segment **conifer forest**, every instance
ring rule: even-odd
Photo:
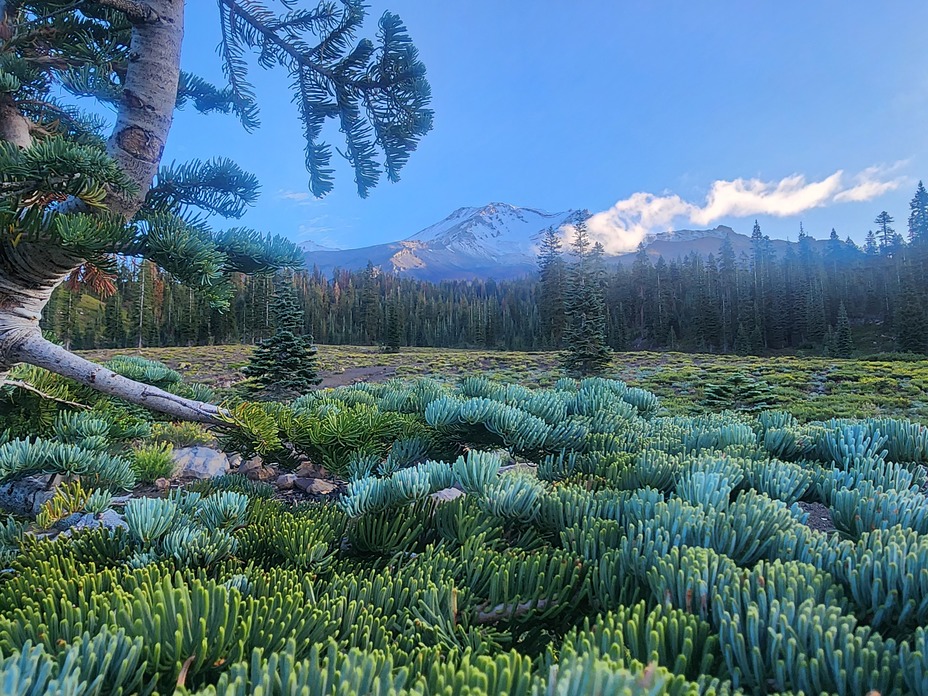
[[[704,208],[676,196],[638,193],[607,211],[570,217],[571,224],[533,231],[530,248],[537,272],[504,278],[425,279],[379,263],[324,272],[283,225],[253,226],[248,211],[347,205],[387,205],[377,194],[418,184],[448,128],[474,118],[468,109],[442,116],[448,69],[434,40],[380,3],[351,0],[0,0],[0,694],[14,696],[315,696],[928,695],[928,193],[917,177],[889,179],[910,160],[810,183],[804,179],[715,181]],[[260,178],[235,161],[248,146],[184,160],[218,118],[250,138],[285,132],[279,119],[288,102],[300,145],[280,142],[279,170],[295,149],[303,184],[262,209]],[[724,209],[753,229],[738,246],[724,236],[717,251],[664,255],[654,240],[687,240],[694,230],[634,232],[669,209],[695,223],[710,220],[735,188],[738,202]],[[856,230],[820,232],[798,223],[795,243],[770,236],[764,227],[795,214],[795,192],[811,195],[804,212],[862,211]],[[904,192],[907,208],[884,205],[879,196]],[[644,206],[637,223],[616,227],[634,205]],[[500,70],[514,69],[505,50],[495,59]]]

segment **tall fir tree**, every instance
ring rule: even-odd
[[[875,218],[874,223],[877,227],[877,236],[879,240],[879,246],[880,252],[887,255],[891,254],[896,242],[895,237],[895,230],[891,225],[896,221],[888,212],[884,210]]]
[[[850,358],[853,351],[853,344],[851,326],[844,302],[842,302],[839,307],[837,325],[834,335],[834,353],[835,357],[844,358]]]
[[[585,222],[579,222],[575,227],[570,247],[575,261],[568,267],[565,300],[566,325],[564,339],[566,349],[563,359],[563,364],[568,373],[582,375],[600,375],[609,365],[612,353],[606,341],[606,316],[604,294],[603,246],[591,242]]]
[[[369,260],[367,265],[363,272],[360,296],[360,306],[361,322],[367,345],[381,340],[381,316],[380,293],[378,282],[379,269],[374,266]]]
[[[317,349],[312,343],[312,339],[303,335],[303,310],[298,302],[291,278],[287,278],[284,282],[278,283],[271,305],[275,328],[274,333],[257,347],[242,372],[248,378],[242,386],[243,391],[251,397],[261,400],[288,400],[304,394],[321,381],[317,373]]]
[[[893,319],[893,324],[897,348],[901,351],[923,354],[928,353],[928,309],[926,309],[926,296],[919,283],[910,277],[903,279],[902,287],[897,301]]]
[[[919,244],[928,243],[928,191],[921,180],[919,180],[915,193],[909,205],[910,211],[908,222],[908,234],[910,243],[915,244]]]
[[[387,304],[384,338],[382,345],[383,351],[389,353],[400,353],[402,332],[401,319],[401,311],[398,299],[394,298]]]
[[[538,257],[539,273],[539,312],[544,346],[556,349],[561,346],[566,322],[564,304],[565,274],[565,265],[562,253],[562,240],[557,230],[549,228],[543,233]]]

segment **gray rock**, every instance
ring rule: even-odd
[[[239,456],[240,463],[238,466],[238,473],[248,475],[249,472],[257,470],[263,467],[263,459],[257,455],[243,462]]]
[[[11,513],[30,516],[38,513],[45,502],[54,496],[56,485],[60,478],[45,475],[25,477],[0,486],[0,509]]]
[[[238,468],[242,462],[242,458],[240,454],[236,452],[231,453],[227,455],[231,468],[234,469]]]
[[[457,498],[465,495],[464,491],[453,487],[442,489],[431,494],[432,499],[440,503],[453,501]]]
[[[295,474],[290,473],[279,475],[276,481],[276,486],[282,490],[289,490],[293,488],[298,477]]]
[[[331,482],[317,478],[313,478],[297,477],[294,481],[294,486],[307,493],[317,495],[327,495],[336,491],[337,486]]]
[[[176,449],[173,456],[175,464],[175,475],[179,477],[203,479],[209,479],[229,473],[230,465],[225,453],[208,447],[200,446]]]
[[[68,526],[70,527],[61,533],[68,537],[76,531],[95,529],[101,527],[112,530],[119,528],[129,528],[122,515],[111,509],[98,515],[96,514],[88,513],[77,515],[78,519]]]

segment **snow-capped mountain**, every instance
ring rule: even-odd
[[[522,208],[503,203],[492,203],[485,206],[460,208],[444,219],[400,241],[357,249],[336,251],[307,249],[306,260],[309,267],[317,266],[324,274],[337,267],[348,269],[364,268],[369,262],[387,272],[396,272],[427,280],[490,278],[500,279],[517,277],[536,271],[538,242],[545,230],[564,226],[588,218],[590,213],[584,210],[572,210],[556,213],[550,213],[530,208]]]
[[[484,278],[507,279],[528,275],[537,272],[537,253],[541,235],[549,228],[559,229],[590,217],[590,211],[575,210],[553,213],[501,203],[492,203],[485,206],[460,208],[441,221],[399,241],[361,248],[340,250],[304,244],[307,267],[316,267],[328,276],[334,268],[350,270],[362,269],[370,263],[384,271],[431,281]],[[723,224],[711,229],[670,231],[651,234],[644,239],[645,250],[655,261],[659,255],[669,262],[694,253],[704,257],[719,254],[723,241],[728,238],[737,257],[751,253],[751,239]],[[635,256],[635,251],[606,258],[611,263],[631,263]],[[772,248],[778,254],[785,252],[789,242],[772,239]],[[817,246],[825,242],[813,241]]]

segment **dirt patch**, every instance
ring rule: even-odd
[[[334,388],[364,382],[384,382],[396,376],[397,368],[388,366],[375,366],[373,367],[364,367],[348,368],[338,373],[322,373],[322,381],[319,388]]]
[[[816,503],[799,502],[798,504],[803,511],[809,514],[806,523],[811,529],[829,534],[837,531],[832,519],[830,509],[826,506],[820,503]]]

